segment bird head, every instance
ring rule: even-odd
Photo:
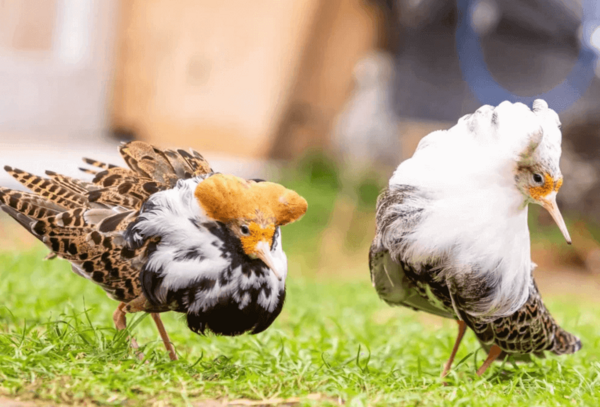
[[[536,100],[533,105],[532,113],[536,116],[538,125],[534,130],[529,133],[525,145],[518,154],[515,179],[518,188],[525,197],[527,202],[538,204],[547,210],[557,224],[568,244],[571,244],[571,239],[563,218],[556,202],[557,195],[563,183],[563,178],[559,165],[561,153],[561,139],[560,122],[556,113],[550,109],[544,100]]]
[[[243,252],[252,259],[260,259],[269,267],[278,279],[282,280],[282,272],[279,268],[271,253],[277,227],[282,226],[300,219],[307,210],[307,201],[295,192],[275,183],[250,181],[231,175],[216,174],[199,183],[195,191],[195,196],[207,216],[216,221],[224,223],[239,240]]]

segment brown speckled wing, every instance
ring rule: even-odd
[[[95,186],[92,183],[55,173],[55,172],[47,170],[45,173],[51,178],[53,182],[71,191],[76,194],[82,195],[86,196],[88,192],[99,188]]]
[[[111,297],[120,301],[128,301],[133,299],[141,293],[138,276],[141,267],[145,259],[144,247],[131,251],[126,245],[118,229],[123,229],[122,220],[135,220],[135,212],[124,212],[125,216],[120,213],[104,219],[96,225],[89,224],[85,218],[88,210],[83,207],[39,220],[32,225],[32,232],[54,252],[60,257],[71,262],[76,273],[92,280],[103,287]],[[114,222],[106,228],[106,222],[119,215],[120,221]]]
[[[72,209],[88,205],[87,197],[70,189],[66,188],[52,179],[47,179],[24,171],[7,166],[3,167],[12,177],[36,194],[42,199],[56,204],[63,208]]]
[[[14,191],[7,188],[0,187],[0,203],[32,219],[38,220],[50,216],[55,215],[65,210],[65,208],[44,199],[35,194],[21,191]]]
[[[120,301],[129,301],[137,297],[141,292],[138,275],[145,260],[145,247],[131,250],[125,246],[125,242],[120,233],[130,221],[134,220],[137,214],[133,211],[120,213],[105,209],[106,214],[113,215],[102,218],[94,225],[86,221],[86,214],[90,211],[99,211],[85,207],[67,210],[57,208],[55,204],[49,202],[34,194],[0,188],[0,207],[25,227],[54,253],[60,257],[72,263],[75,272],[100,284],[111,297]]]
[[[533,279],[529,297],[524,306],[511,316],[499,318],[491,322],[487,322],[465,314],[464,318],[467,323],[474,331],[481,343],[488,346],[495,344],[507,353],[517,353],[521,354],[532,353],[536,354],[545,351],[550,351],[558,355],[574,353],[582,348],[581,341],[575,336],[562,329],[556,322],[546,308],[536,285]]]
[[[142,294],[138,275],[147,258],[146,244],[134,249],[127,246],[122,234],[129,224],[136,219],[143,203],[155,192],[172,187],[178,179],[199,175],[210,169],[207,162],[197,153],[190,154],[183,151],[164,151],[142,142],[132,142],[123,145],[120,150],[130,169],[123,168],[90,159],[83,159],[86,163],[96,167],[97,171],[83,169],[84,172],[94,174],[92,183],[65,176],[49,171],[47,179],[10,167],[4,167],[14,178],[30,189],[32,193],[0,188],[0,207],[40,240],[58,256],[71,262],[76,273],[97,283],[114,299],[127,302]]]
[[[177,180],[189,178],[193,176],[202,175],[213,172],[209,164],[198,152],[191,150],[191,154],[181,149],[176,151],[170,150],[164,151],[144,142],[134,141],[121,146],[120,151],[124,159],[130,168],[141,177],[151,179],[159,183],[164,184],[170,187],[174,186]]]
[[[186,162],[191,168],[194,176],[198,176],[208,174],[213,172],[208,162],[204,158],[201,154],[194,150],[191,150],[191,154],[183,150],[180,149],[176,151],[180,155],[180,159]]]
[[[154,193],[164,189],[173,187],[179,179],[184,179],[212,172],[208,163],[200,154],[194,151],[190,154],[183,150],[174,151],[170,150],[164,151],[144,142],[134,141],[120,146],[120,152],[130,169],[117,167],[90,159],[84,159],[85,162],[103,170],[96,173],[92,183],[101,188],[89,193],[89,201],[110,206],[119,206],[130,209],[139,210],[148,197]]]
[[[172,166],[164,155],[161,150],[143,142],[135,141],[130,143],[125,144],[120,147],[120,152],[123,158],[129,167],[141,177],[152,179],[164,184],[171,185],[178,179]]]
[[[141,177],[131,170],[119,167],[104,170],[96,173],[95,177],[93,178],[92,182],[99,187],[112,187],[126,181],[136,180],[141,178],[149,180],[149,178]]]
[[[124,182],[114,187],[105,188],[90,192],[89,197],[90,202],[92,202],[106,205],[110,207],[117,207],[117,206],[129,209],[139,210],[147,198],[151,194],[141,193],[143,186],[141,185],[130,182]]]

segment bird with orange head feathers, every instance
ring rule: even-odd
[[[149,312],[153,318],[171,358],[178,359],[160,318],[160,313],[170,311],[186,313],[189,328],[197,333],[211,332],[232,336],[247,332],[258,333],[267,329],[281,312],[285,298],[287,259],[282,247],[280,227],[300,219],[307,210],[307,202],[295,192],[275,183],[245,179],[213,172],[206,160],[196,151],[162,150],[143,142],[136,141],[121,145],[120,151],[129,169],[83,159],[100,170],[83,170],[94,175],[91,183],[47,171],[47,179],[8,166],[4,169],[33,192],[22,192],[0,187],[0,207],[52,250],[50,258],[59,257],[70,261],[74,272],[100,285],[110,297],[120,302],[113,316],[117,329],[126,329],[126,313]],[[132,338],[132,347],[138,347]]]

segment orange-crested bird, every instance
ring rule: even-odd
[[[177,356],[159,316],[161,312],[173,311],[187,314],[188,328],[197,333],[211,332],[231,336],[249,332],[255,334],[266,330],[281,312],[286,294],[287,259],[282,247],[280,227],[300,219],[307,209],[307,202],[295,192],[275,183],[245,179],[213,172],[206,160],[197,151],[163,150],[143,142],[136,141],[121,145],[120,152],[129,169],[85,159],[83,160],[99,170],[81,169],[94,175],[92,183],[46,171],[47,179],[8,166],[4,169],[32,192],[22,192],[0,187],[0,207],[48,247],[53,252],[48,256],[68,259],[74,272],[100,285],[110,297],[120,302],[112,317],[118,331],[126,328],[126,313],[147,312],[151,314],[171,359],[176,360]],[[132,347],[137,348],[135,340],[131,339]]]

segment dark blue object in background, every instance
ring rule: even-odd
[[[521,96],[513,94],[495,81],[490,72],[485,61],[479,38],[472,25],[472,15],[478,0],[458,0],[458,21],[456,33],[456,42],[461,72],[471,91],[482,104],[497,105],[503,101],[521,102],[531,106],[533,100],[540,98],[545,99],[551,108],[559,112],[566,110],[574,103],[581,98],[590,85],[595,76],[595,67],[598,57],[590,47],[589,38],[594,29],[600,25],[600,4],[595,0],[585,0],[583,4],[583,44],[581,45],[577,62],[566,79],[550,91],[534,96]]]

